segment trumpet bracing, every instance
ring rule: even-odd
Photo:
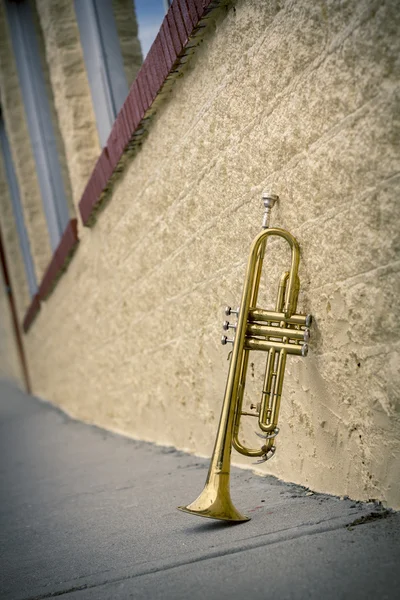
[[[250,251],[240,307],[236,311],[227,306],[225,314],[237,316],[237,325],[224,321],[223,329],[235,331],[234,339],[222,336],[222,344],[232,343],[233,347],[218,431],[205,486],[199,497],[189,505],[178,507],[181,511],[200,516],[234,522],[243,522],[250,519],[235,508],[230,497],[230,459],[232,446],[240,453],[246,456],[259,458],[258,462],[263,462],[271,458],[276,450],[275,439],[279,432],[278,421],[287,355],[307,356],[310,335],[311,315],[297,314],[296,310],[300,284],[298,274],[300,250],[297,240],[286,230],[269,227],[270,213],[279,196],[265,192],[263,198],[265,209],[262,230],[253,241]],[[265,310],[257,307],[257,300],[267,240],[274,236],[285,239],[291,248],[291,261],[290,270],[282,274],[278,289],[275,310]],[[251,350],[268,352],[260,401],[250,405],[251,413],[242,409],[249,355]],[[260,448],[248,448],[239,439],[240,422],[243,416],[258,417],[258,423],[261,433],[256,433],[264,440]]]

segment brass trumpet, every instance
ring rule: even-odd
[[[218,431],[205,486],[199,497],[189,505],[178,507],[181,511],[200,516],[234,522],[244,522],[250,519],[235,508],[230,497],[230,458],[232,445],[240,453],[246,456],[260,458],[259,462],[264,462],[273,456],[276,450],[275,439],[279,432],[278,421],[286,360],[288,354],[307,356],[312,315],[296,314],[297,301],[300,285],[298,274],[300,250],[297,240],[286,230],[269,227],[270,213],[279,196],[265,192],[263,196],[264,208],[263,229],[254,240],[250,250],[240,308],[236,310],[226,307],[226,315],[237,315],[237,325],[231,325],[227,320],[223,325],[224,330],[233,329],[236,333],[234,339],[222,338],[222,344],[233,343],[231,359]],[[283,273],[280,282],[274,311],[257,308],[257,299],[267,239],[274,235],[287,241],[291,249],[291,270]],[[255,412],[245,412],[242,408],[250,350],[267,352],[267,360],[260,402],[249,406]],[[260,448],[248,448],[239,439],[241,416],[256,416],[261,433],[256,433],[265,440]]]

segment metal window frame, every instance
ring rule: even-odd
[[[97,125],[101,146],[105,146],[113,124],[128,94],[128,86],[125,74],[122,55],[111,0],[74,0],[75,12],[80,33],[81,42]]]
[[[29,238],[26,230],[25,223],[17,179],[14,167],[7,135],[3,118],[0,113],[0,149],[2,152],[4,167],[11,200],[15,223],[24,263],[28,286],[32,298],[37,292],[38,287],[30,247]]]
[[[31,143],[33,151],[45,215],[47,222],[51,246],[53,251],[57,248],[63,232],[69,221],[69,214],[68,207],[57,149],[57,145],[51,118],[50,106],[41,64],[39,48],[31,9],[27,0],[12,2],[7,0],[5,4],[9,23],[14,55],[16,62]]]
[[[163,0],[163,2],[165,13],[167,13],[172,3],[172,0]]]

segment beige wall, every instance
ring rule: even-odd
[[[261,190],[271,186],[282,198],[272,217],[273,224],[287,228],[298,238],[302,249],[300,310],[310,311],[315,317],[311,350],[307,359],[288,358],[276,457],[261,470],[315,489],[361,499],[377,498],[400,509],[399,310],[399,94],[399,12],[396,0],[331,2],[239,0],[205,29],[205,38],[183,74],[160,106],[141,150],[117,180],[111,200],[92,230],[82,229],[80,246],[69,268],[26,337],[34,392],[55,402],[75,416],[141,438],[203,454],[211,454],[228,368],[227,351],[219,345],[224,303],[235,305],[240,297],[249,245],[261,226]],[[267,255],[269,291],[259,302],[264,308],[273,305],[276,283],[288,254],[275,242]],[[259,396],[262,359],[257,355],[248,387],[251,400]],[[252,427],[246,426],[243,436],[252,443]],[[234,453],[235,463],[252,463]]]

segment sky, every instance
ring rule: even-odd
[[[142,48],[143,57],[144,59],[153,42],[159,30],[165,14],[165,5],[164,0],[135,0],[135,6],[139,32],[138,33]]]

